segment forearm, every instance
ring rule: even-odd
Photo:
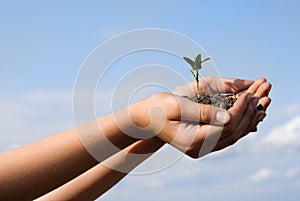
[[[135,141],[121,132],[114,123],[113,117],[110,115],[78,127],[77,130],[74,128],[22,147],[12,150],[0,154],[0,200],[31,200],[44,194],[60,186],[84,172],[115,153],[115,149],[107,150],[107,141],[100,139],[112,139],[117,146],[121,149],[126,147]],[[86,148],[76,132],[80,132],[81,138],[87,136],[89,140],[88,146],[95,147],[100,147],[97,150],[102,157],[96,160]],[[101,130],[98,128],[101,124]]]
[[[150,156],[161,147],[165,144],[157,138],[152,138],[145,140],[139,141],[132,145],[128,147],[124,150],[116,154],[102,163],[94,167],[61,187],[36,200],[40,201],[61,200],[93,200],[100,196],[121,180],[123,178],[133,169]]]

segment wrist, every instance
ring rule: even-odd
[[[107,139],[115,146],[120,149],[123,149],[128,146],[137,141],[137,139],[132,136],[129,132],[130,124],[130,120],[127,119],[129,118],[124,118],[123,116],[124,112],[122,111],[118,111],[118,112],[102,117],[98,119],[97,118],[97,123],[100,129],[103,136]]]
[[[128,111],[131,121],[136,127],[141,128],[145,128],[149,126],[150,124],[150,118],[148,114],[148,112],[149,98],[142,100],[133,104],[128,107]]]
[[[132,105],[128,106],[128,112],[130,121],[132,125],[131,125],[133,132],[130,132],[136,135],[134,136],[139,139],[147,139],[155,136],[155,134],[154,129],[152,124],[153,124],[151,116],[151,109],[153,108],[154,102],[153,98],[156,96],[154,95],[142,100],[132,104]]]

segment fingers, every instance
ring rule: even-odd
[[[202,126],[199,130],[199,134],[198,135],[203,137],[204,134],[205,138],[205,142],[201,148],[200,155],[206,154],[207,150],[212,151],[214,151],[222,149],[232,144],[237,139],[233,139],[231,138],[235,136],[232,134],[236,131],[240,123],[240,122],[247,111],[249,103],[251,99],[251,95],[247,93],[245,93],[238,99],[233,107],[229,110],[231,117],[230,122],[223,127],[222,126],[206,125]],[[243,124],[245,124],[244,121]]]
[[[264,113],[264,111],[257,111],[256,108],[258,102],[258,98],[252,98],[243,117],[239,123],[237,127],[237,128],[233,134],[234,135],[236,140],[240,139],[244,134],[248,133],[256,127],[258,123],[256,114],[257,115],[260,115],[257,113]]]
[[[224,85],[225,93],[235,93],[235,94],[245,90],[249,88],[254,82],[251,80],[247,80],[232,78],[223,78],[221,79]]]
[[[256,132],[257,130],[257,125],[264,120],[264,119],[267,115],[266,116],[266,111],[271,102],[271,99],[268,97],[264,97],[260,99],[258,105],[259,103],[259,107],[260,105],[262,109],[261,111],[258,111],[256,115],[252,121],[251,125],[249,129],[249,132]]]
[[[257,131],[257,127],[259,123],[263,121],[266,116],[267,116],[265,110],[266,112],[266,110],[270,104],[271,103],[271,99],[268,97],[264,97],[259,99],[258,104],[261,105],[262,109],[263,110],[257,110],[257,105],[256,107],[255,116],[252,118],[253,119],[248,121],[251,122],[244,131],[244,132],[240,134],[240,138],[244,137],[245,136],[251,132],[255,132]],[[255,102],[252,104],[256,104],[256,100]],[[258,99],[257,96],[256,99]]]
[[[235,143],[237,141],[242,137],[255,115],[256,111],[256,107],[254,106],[258,103],[258,98],[251,98],[251,95],[245,93],[240,96],[236,103],[238,103],[232,109],[232,118],[230,122],[224,127],[223,132],[218,143],[216,145],[214,149],[214,151],[220,150]]]
[[[255,98],[256,97],[260,98],[258,105],[261,105],[258,107],[263,107],[262,109],[266,110],[269,105],[271,101],[271,99],[266,96],[268,96],[270,91],[272,87],[272,85],[264,78],[259,78],[245,91],[238,94],[237,97],[238,97],[243,93],[247,92],[252,94]]]
[[[197,129],[192,132],[196,132],[194,140],[192,140],[192,147],[187,151],[194,156],[201,156],[213,151],[222,149],[233,144],[241,138],[249,133],[257,130],[257,126],[266,116],[265,112],[271,102],[271,100],[268,96],[272,86],[265,78],[260,78],[255,81],[227,78],[206,77],[200,80],[200,91],[203,93],[214,93],[218,92],[223,93],[238,93],[238,98],[233,107],[226,111],[213,106],[195,103],[186,98],[178,97],[180,100],[181,120],[196,122],[196,124],[189,125]],[[195,82],[192,82],[184,86],[189,88],[189,92],[194,95],[196,94],[195,86]],[[261,109],[262,110],[257,109],[258,104]],[[199,121],[200,122],[205,124],[198,125]]]
[[[260,99],[258,103],[258,104],[262,106],[263,110],[266,111],[271,102],[271,98],[267,97],[264,97]]]
[[[233,144],[241,138],[251,132],[257,130],[257,126],[266,116],[265,111],[271,103],[271,99],[268,96],[272,86],[267,82],[265,78],[260,78],[255,81],[237,79],[206,77],[200,84],[200,89],[201,93],[212,92],[240,93],[238,98],[233,107],[227,111],[210,105],[199,104],[180,96],[165,94],[162,98],[166,101],[158,101],[157,104],[163,107],[168,119],[158,134],[161,139],[171,144],[194,158],[205,155],[213,151],[220,150]],[[179,94],[192,96],[196,94],[195,82],[191,82],[186,85],[180,87],[175,90]],[[261,105],[262,110],[257,110],[257,105]],[[204,123],[199,125],[199,122]]]
[[[226,125],[225,125],[223,135],[219,138],[224,139],[222,138],[227,138],[227,136],[232,134],[237,128],[247,112],[248,112],[248,106],[250,103],[251,99],[251,95],[247,93],[245,93],[240,96],[240,97],[236,102],[233,107],[229,109],[229,112],[231,117],[230,122]]]
[[[179,97],[180,101],[181,108],[182,120],[189,121],[191,121],[199,123],[199,122],[208,124],[219,125],[223,125],[227,123],[230,119],[230,115],[229,115],[228,111],[222,109],[214,106],[210,105],[195,103],[185,98]]]
[[[267,82],[268,81],[264,78],[259,78],[251,85],[247,91],[247,92],[252,94],[255,97],[257,97],[261,99],[263,98],[268,96],[270,91],[272,87],[271,83]],[[265,106],[266,109],[268,105],[269,105],[271,101],[269,99],[268,104],[265,104],[266,108]],[[261,104],[261,100],[260,100],[259,104]]]
[[[201,79],[200,80],[200,87],[202,92],[207,94],[212,93],[237,93],[245,90],[249,88],[252,83],[253,85],[253,81],[249,80],[238,79],[234,78],[226,78],[210,77],[206,77]]]
[[[231,125],[232,122],[229,123],[229,128],[224,127],[224,134],[220,137],[220,141],[217,144],[214,149],[214,151],[220,150],[235,143],[236,142],[240,139],[248,134],[257,130],[257,126],[266,116],[265,110],[257,111],[256,106],[259,101],[261,101],[261,103],[265,108],[270,104],[271,100],[267,97],[260,99],[256,97],[255,97],[253,98],[252,98],[248,105],[246,110],[240,119],[241,119],[238,123],[238,124],[235,123]],[[232,118],[233,123],[236,119],[237,118]]]
[[[266,79],[264,78],[260,78],[256,80],[247,90],[247,92],[252,94],[253,95],[256,93],[260,86],[261,85],[266,82]]]
[[[234,136],[235,134],[236,141],[250,133],[257,130],[257,126],[259,122],[263,120],[263,117],[264,119],[266,115],[264,110],[257,111],[257,105],[259,101],[259,98],[255,97],[254,97],[248,106],[247,111],[240,122],[236,130],[233,134]]]
[[[244,93],[239,97],[235,103],[232,108],[229,109],[230,114],[235,117],[236,120],[240,120],[244,114],[251,99],[251,94],[247,93]],[[233,122],[236,124],[239,122]]]
[[[232,118],[229,124],[224,127],[224,133],[221,137],[221,139],[226,138],[229,136],[235,140],[239,139],[240,135],[238,135],[238,132],[242,133],[247,124],[248,125],[254,117],[257,103],[258,103],[258,98],[253,98],[252,99],[251,94],[245,93],[237,100],[235,105],[230,109],[230,113],[232,117]]]
[[[246,92],[250,93],[254,96],[260,97],[267,96],[272,87],[270,83],[269,84],[265,78],[260,78],[255,81],[255,82],[251,80],[246,80],[234,78],[227,78],[209,77],[205,77],[201,79],[200,78],[199,83],[200,91],[205,94],[214,93],[233,93],[237,94],[238,93],[242,93]],[[196,95],[196,85],[195,80],[184,85],[177,87],[174,91],[175,94],[180,95],[184,95],[191,96]]]
[[[257,127],[260,122],[266,117],[266,114],[264,110],[259,110],[261,111],[256,111],[254,118],[249,122],[251,122],[241,135],[241,137],[243,137],[250,133],[251,132],[255,132],[257,131]]]
[[[246,80],[233,78],[223,78],[208,76],[210,77],[205,77],[200,79],[199,81],[199,85],[201,93],[206,94],[215,93],[219,92],[220,93],[238,93],[247,89],[252,85],[254,81],[250,80]],[[193,81],[178,87],[173,91],[174,94],[183,96],[184,95],[188,96],[192,96],[196,95],[196,83],[197,82]]]
[[[254,96],[261,98],[267,96],[268,96],[272,86],[269,82],[265,82],[261,84],[253,95]]]

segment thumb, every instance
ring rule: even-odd
[[[230,119],[230,115],[227,110],[222,109],[211,105],[195,103],[187,99],[185,100],[181,100],[181,108],[182,120],[191,121],[199,123],[200,122],[208,124],[219,125],[223,125],[229,122]]]

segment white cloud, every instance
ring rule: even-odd
[[[286,153],[294,153],[300,150],[300,116],[296,116],[285,124],[275,126],[269,133],[261,135],[262,134],[250,134],[242,140],[233,146],[228,149],[221,151],[220,156],[225,155],[229,156],[231,155],[245,153],[273,153],[277,152]]]
[[[164,183],[162,179],[153,179],[151,180],[145,181],[145,183],[146,187],[155,188],[160,188],[164,187]]]
[[[264,148],[263,150],[267,149],[276,150],[281,150],[294,151],[299,149],[300,147],[300,116],[297,116],[287,123],[283,125],[275,127],[266,137],[261,140],[260,145]]]
[[[300,168],[298,167],[291,167],[293,168],[289,168],[286,172],[285,174],[286,178],[293,178],[299,175],[300,173]]]
[[[271,178],[282,179],[286,178],[287,179],[293,179],[299,176],[300,174],[300,168],[298,167],[292,167],[288,168],[285,172],[284,170],[280,171],[265,167],[256,172],[249,177],[249,180],[252,182],[257,183],[265,181]]]
[[[264,181],[268,179],[274,175],[272,174],[274,174],[270,168],[264,168],[262,169],[250,176],[250,181],[255,182],[255,183]]]
[[[0,129],[0,150],[2,151],[32,142],[63,130],[73,127],[72,108],[72,91],[54,90],[50,90],[46,91],[32,91],[25,94],[17,95],[13,97],[0,97],[0,122],[1,120]]]

